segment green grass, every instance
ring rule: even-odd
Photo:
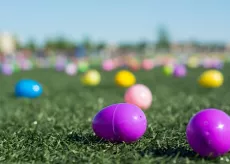
[[[202,109],[210,107],[218,108],[230,113],[230,94],[229,89],[230,79],[229,72],[230,66],[226,66],[223,72],[225,76],[225,83],[221,88],[209,90],[200,88],[196,82],[197,76],[201,73],[202,69],[189,70],[187,78],[179,79],[168,77],[162,75],[161,69],[156,69],[149,72],[140,71],[135,73],[138,83],[142,83],[151,88],[153,95],[153,103],[150,109],[145,112],[148,120],[148,128],[144,136],[138,141],[132,144],[113,144],[102,140],[96,137],[93,132],[91,126],[92,119],[97,112],[104,107],[113,103],[123,102],[123,97],[125,89],[116,87],[114,84],[113,79],[115,72],[102,73],[102,83],[97,87],[83,87],[80,83],[79,76],[72,77],[68,76],[63,73],[58,73],[53,70],[36,70],[17,73],[12,76],[4,76],[0,75],[0,162],[5,163],[107,163],[131,163],[135,164],[162,163],[225,163],[229,161],[230,155],[211,160],[202,158],[196,155],[190,148],[186,140],[185,130],[188,122],[192,115]],[[39,98],[31,100],[29,99],[18,99],[13,96],[14,85],[20,78],[31,78],[37,80],[43,85],[44,91],[43,95]]]

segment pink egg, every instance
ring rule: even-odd
[[[154,62],[152,60],[146,59],[142,61],[142,68],[145,70],[149,70],[153,69],[154,65]]]
[[[110,71],[114,69],[114,67],[115,69],[114,64],[112,60],[107,60],[103,62],[102,66],[103,70],[108,71]]]
[[[125,94],[124,99],[126,103],[134,104],[135,105],[144,110],[148,109],[151,106],[152,102],[152,94],[149,88],[146,86],[142,84],[136,84],[129,88],[128,89]]]

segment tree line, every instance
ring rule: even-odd
[[[108,43],[101,41],[103,42],[94,42],[88,37],[79,42],[78,43],[65,37],[61,36],[51,39],[47,39],[42,46],[38,45],[36,42],[36,40],[32,39],[28,40],[25,44],[21,44],[16,38],[16,45],[17,49],[26,49],[31,51],[35,51],[41,49],[50,50],[54,50],[58,51],[59,50],[64,51],[73,50],[81,46],[85,48],[88,52],[92,52],[99,51],[105,48],[108,44]],[[122,50],[142,52],[146,49],[147,46],[152,46],[157,51],[162,51],[169,52],[170,50],[171,43],[169,34],[166,28],[162,27],[160,27],[157,33],[157,39],[154,43],[146,40],[142,40],[138,42],[134,43],[119,43],[118,48]],[[190,45],[198,49],[207,49],[211,51],[214,50],[222,50],[226,47],[224,43],[203,43],[196,41],[190,41]],[[181,43],[182,46],[185,43]]]

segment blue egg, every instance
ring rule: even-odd
[[[34,98],[38,97],[42,94],[43,90],[41,85],[37,82],[33,80],[28,79],[24,79],[22,80],[21,80],[16,84],[15,89],[15,95],[18,97],[30,98]]]

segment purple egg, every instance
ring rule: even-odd
[[[205,109],[200,111],[194,116],[191,119],[187,126],[186,133],[187,139],[189,144],[193,150],[199,154],[204,157],[217,157],[223,155],[229,151],[230,149],[230,117],[224,112],[220,110],[212,108],[208,108],[210,109]]]
[[[146,117],[143,111],[135,105],[126,103],[117,103],[119,104],[114,104],[106,107],[103,109],[95,116],[93,120],[92,125],[93,130],[97,136],[106,140],[108,140],[112,142],[123,142],[130,143],[136,141],[143,136],[146,130],[147,126],[147,122]]]
[[[2,70],[1,70],[4,75],[11,75],[13,72],[13,66],[11,64],[5,63],[3,64],[2,65]]]
[[[178,65],[174,67],[173,75],[176,77],[182,77],[186,76],[187,72],[187,70],[185,66],[183,65]]]
[[[63,71],[65,68],[65,63],[59,62],[57,63],[56,64],[56,71]]]
[[[217,69],[222,69],[223,67],[223,63],[221,62],[214,62],[212,66],[212,68]]]

